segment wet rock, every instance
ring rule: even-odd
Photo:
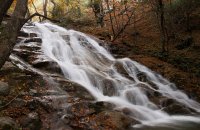
[[[102,111],[106,109],[111,110],[116,106],[114,104],[102,101],[99,101],[95,103],[96,112],[99,107],[100,110],[98,111]]]
[[[34,113],[30,113],[25,117],[21,119],[20,123],[23,128],[33,130],[40,130],[42,126],[42,123],[38,114],[39,113],[32,112]]]
[[[15,130],[19,129],[17,124],[16,123],[12,118],[8,117],[0,117],[0,129],[3,130]]]
[[[11,87],[10,89],[10,86],[8,84],[0,81],[0,96],[5,96],[9,95]]]
[[[125,115],[129,115],[132,114],[131,110],[129,108],[126,108],[122,109],[122,111]]]
[[[112,96],[117,95],[117,88],[116,90],[115,85],[112,80],[106,79],[102,81],[103,94],[108,96]]]
[[[32,37],[37,37],[37,34],[35,33],[30,33],[30,35],[29,33],[30,37],[34,38]]]
[[[27,62],[31,62],[30,63],[34,61],[30,61],[29,58],[31,56],[35,56],[35,57],[42,54],[40,53],[42,52],[28,50],[18,49],[14,49],[13,51],[13,55],[14,54],[18,56]]]
[[[168,99],[166,98],[162,100],[161,103],[162,106],[165,107],[172,105],[173,104],[177,102],[173,99]]]
[[[95,117],[92,122],[91,120],[89,123],[91,124],[90,129],[95,130],[97,128],[102,129],[119,130],[127,130],[130,126],[135,124],[139,124],[139,122],[125,115],[120,112],[114,111],[104,111],[102,112],[95,116]]]
[[[61,84],[61,86],[60,87],[69,94],[73,97],[77,97],[83,99],[83,100],[92,101],[94,100],[94,97],[87,91],[89,90],[87,90],[82,86],[81,85],[68,80],[64,79],[58,77],[58,78],[55,79],[57,82]]]
[[[29,94],[32,96],[37,96],[38,93],[37,90],[33,89],[30,89]]]
[[[70,36],[68,35],[62,35],[62,38],[66,41],[70,41]]]
[[[105,110],[111,110],[113,109],[115,105],[113,105],[113,104],[101,101],[102,102],[95,102],[97,103],[89,102],[82,102],[76,103],[69,107],[68,109],[68,113],[72,113],[71,114],[73,113],[73,116],[78,117],[82,117],[90,115],[95,113],[99,113]]]
[[[23,31],[20,31],[18,35],[18,36],[25,37],[29,37],[29,34]]]
[[[16,98],[11,104],[10,106],[15,107],[22,107],[26,106],[26,101],[22,99],[18,98]]]
[[[137,74],[137,78],[142,82],[147,82],[148,80],[146,74],[142,72],[141,72]]]
[[[191,113],[190,109],[185,107],[186,106],[179,104],[176,103],[172,104],[164,108],[163,111],[164,111],[170,114],[174,115],[175,114],[179,115],[180,114],[191,114]]]
[[[34,67],[42,69],[47,71],[56,73],[61,74],[62,74],[62,70],[61,69],[57,63],[52,61],[41,61],[37,60],[39,61],[33,61],[32,64]]]
[[[31,46],[27,46],[23,45],[25,46],[19,46],[18,48],[22,50],[33,51],[38,51],[39,52],[41,48],[40,46],[34,45],[35,46],[31,45],[33,46],[29,45]]]
[[[149,88],[150,87],[144,84],[140,83],[136,85],[138,86],[136,87],[139,87],[142,91],[146,93],[146,95],[150,98],[154,96],[154,91],[153,90]]]
[[[113,108],[116,106],[112,104],[105,102],[78,102],[80,103],[76,103],[69,107],[67,111],[68,114],[64,116],[64,122],[72,127],[76,129],[86,129],[95,130],[100,129],[105,130],[103,129],[116,130],[127,130],[130,126],[134,124],[138,124],[139,122],[122,113],[118,111],[114,111]]]
[[[42,43],[42,39],[40,38],[29,38],[31,39],[27,39],[23,42],[26,43],[35,42]]]
[[[18,37],[16,41],[16,43],[19,43],[23,40],[25,39]]]
[[[95,111],[94,107],[90,107],[94,104],[87,102],[80,102],[82,103],[77,103],[72,105],[72,106],[68,108],[68,113],[69,113],[73,114],[74,117],[82,117],[95,113]]]
[[[164,111],[170,114],[190,114],[191,112],[191,110],[185,106],[181,104],[173,99],[172,99],[165,98],[161,100],[161,106],[164,107],[163,110]]]
[[[122,63],[120,62],[116,62],[114,65],[114,67],[118,72],[124,76],[129,79],[132,79],[130,77],[124,68]]]

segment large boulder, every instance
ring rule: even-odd
[[[32,112],[34,113],[30,113],[25,117],[21,119],[20,124],[21,124],[23,128],[31,130],[40,130],[42,126],[42,123],[38,114],[39,113]]]
[[[130,128],[132,124],[133,125],[138,124],[140,123],[138,121],[131,118],[125,115],[120,112],[116,111],[111,111],[107,110],[109,111],[104,111],[100,113],[95,116],[93,121],[90,121],[90,129],[91,129],[95,130],[97,126],[98,129],[102,129],[119,130],[126,130]]]
[[[126,115],[121,112],[112,109],[116,106],[112,104],[105,102],[79,102],[74,104],[68,108],[67,113],[63,121],[68,125],[76,129],[85,129],[96,130],[100,129],[119,130],[125,130],[129,129],[131,125],[138,124],[140,123],[138,121],[133,119]]]
[[[0,129],[3,130],[17,130],[18,129],[18,125],[16,123],[12,118],[8,117],[0,117]]]
[[[0,81],[0,96],[7,96],[10,92],[10,86],[6,83]]]
[[[188,108],[184,105],[182,105],[182,104],[178,102],[173,99],[165,99],[161,102],[162,108],[163,106],[163,111],[167,112],[168,113],[174,115],[174,114],[177,115],[182,114],[187,114],[185,115],[190,114],[191,114],[192,110]]]

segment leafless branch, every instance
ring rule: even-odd
[[[26,19],[25,20],[25,24],[27,22],[31,19],[36,16],[42,17],[53,22],[57,22],[56,23],[61,21],[53,19],[52,19],[45,16],[36,12],[37,13],[32,14],[31,16]]]

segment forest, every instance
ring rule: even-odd
[[[192,130],[199,130],[200,126],[200,0],[0,0],[0,130]]]

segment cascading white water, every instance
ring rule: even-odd
[[[171,116],[164,112],[161,107],[156,105],[147,95],[147,90],[159,93],[163,97],[173,99],[191,109],[197,113],[200,113],[200,104],[192,99],[188,98],[188,96],[182,92],[176,89],[175,85],[149,69],[146,67],[128,58],[119,59],[115,59],[108,51],[101,46],[94,40],[88,36],[80,32],[72,30],[67,30],[56,25],[48,23],[35,23],[37,29],[33,29],[35,33],[36,31],[42,39],[42,50],[47,57],[54,61],[58,63],[65,77],[70,80],[78,83],[85,87],[98,101],[103,101],[110,102],[116,105],[118,109],[128,108],[131,112],[130,116],[135,119],[139,120],[142,124],[147,125],[156,125],[165,126],[170,124],[172,126],[179,126],[185,122],[200,123],[200,118],[192,116]],[[146,78],[146,82],[141,81],[138,76],[140,74],[144,74]],[[33,30],[25,29],[25,31],[33,31]],[[138,125],[132,127],[139,127]]]

